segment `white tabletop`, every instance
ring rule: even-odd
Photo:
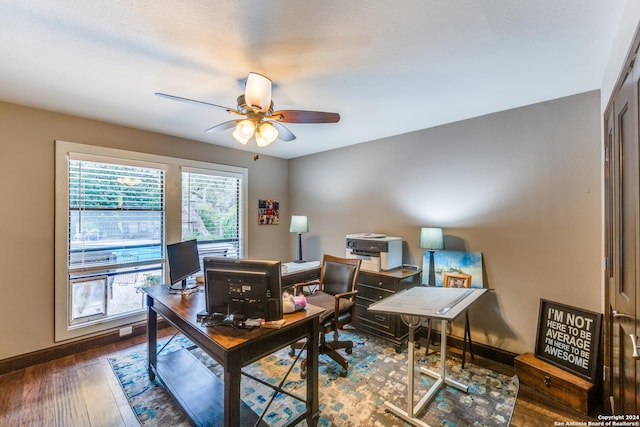
[[[449,288],[421,286],[418,286],[402,291],[369,305],[368,310],[371,311],[410,315],[445,320],[453,320],[488,290],[481,288]]]

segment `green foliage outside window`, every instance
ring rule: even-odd
[[[183,240],[195,238],[201,241],[211,241],[231,239],[238,239],[238,204],[239,180],[235,178],[205,174],[183,172],[182,176],[183,196]]]

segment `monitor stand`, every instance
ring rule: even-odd
[[[181,281],[173,284],[169,286],[170,293],[178,293],[189,294],[198,291],[198,286],[197,282],[187,283],[186,278]]]

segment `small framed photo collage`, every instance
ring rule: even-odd
[[[258,209],[258,217],[259,225],[279,225],[279,202],[271,199],[260,199]]]

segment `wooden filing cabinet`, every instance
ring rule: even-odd
[[[403,290],[419,285],[421,280],[421,271],[398,268],[393,270],[378,272],[360,270],[357,287],[358,293],[356,299],[356,318],[353,325],[358,329],[383,338],[394,345],[396,352],[400,352],[408,337],[408,328],[398,315],[376,312],[368,312],[367,308],[372,303]]]

